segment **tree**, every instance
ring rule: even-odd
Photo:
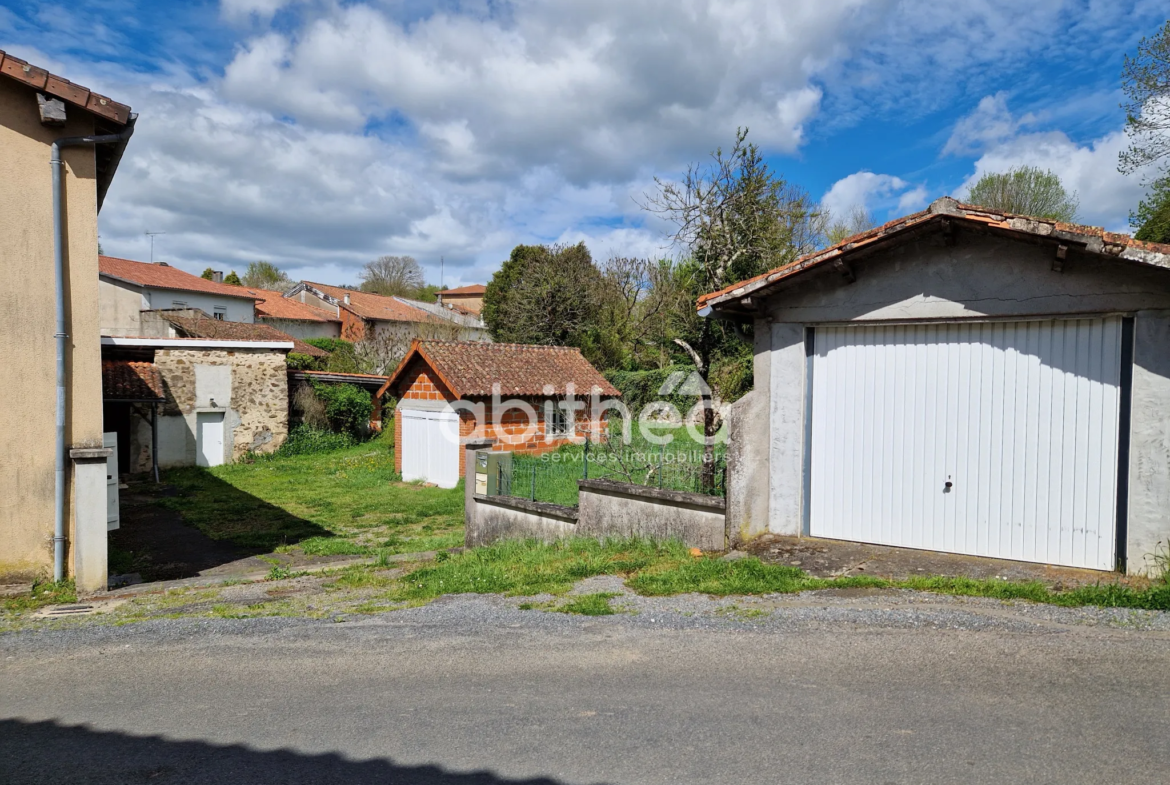
[[[1158,243],[1170,243],[1170,174],[1154,180],[1147,198],[1141,201],[1137,210],[1131,213],[1130,218],[1131,225],[1136,229],[1135,239]]]
[[[651,259],[614,256],[601,265],[601,286],[597,329],[588,337],[588,345],[582,348],[598,368],[630,371],[645,368],[659,368],[671,364],[674,333],[672,314],[694,308],[689,292],[682,286],[674,264],[668,259]]]
[[[1000,173],[990,173],[983,175],[971,188],[966,200],[973,204],[1006,212],[1059,221],[1070,222],[1074,220],[1079,203],[1077,194],[1068,192],[1057,175],[1050,171],[1028,166],[1023,166]]]
[[[291,287],[294,282],[281,270],[275,265],[266,261],[251,261],[242,279],[243,285],[252,288],[271,290],[285,290]]]
[[[398,296],[411,297],[424,287],[425,282],[422,270],[417,260],[409,256],[394,256],[386,255],[365,264],[361,277],[361,291],[388,296]]]
[[[201,274],[201,278],[208,280],[214,280],[214,271],[211,267],[207,267]]]
[[[757,146],[747,142],[748,129],[740,128],[729,155],[716,148],[708,163],[691,165],[679,183],[656,179],[657,192],[649,195],[643,207],[674,223],[673,242],[687,253],[686,259],[677,272],[693,303],[694,298],[786,263],[815,245],[821,232],[822,213],[804,190],[788,184],[765,163]],[[704,410],[704,462],[702,481],[705,487],[714,487],[714,441],[719,425],[711,400],[709,381],[714,359],[743,354],[739,347],[746,339],[737,327],[698,318],[692,306],[674,315],[679,335],[672,340],[689,355],[704,383],[701,400]]]
[[[1119,169],[1122,173],[1130,174],[1170,155],[1170,21],[1152,38],[1144,38],[1139,42],[1136,57],[1126,57],[1123,69],[1122,87],[1127,100],[1122,106],[1126,112],[1126,132],[1131,144],[1120,156]]]
[[[862,205],[856,205],[839,216],[832,215],[825,211],[825,246],[835,245],[852,236],[866,231],[876,226],[876,222],[867,208]]]
[[[587,348],[590,336],[597,326],[601,292],[601,277],[584,242],[573,246],[518,246],[488,285],[485,295],[484,319],[495,341]]]
[[[223,283],[225,284],[238,286],[242,286],[242,282],[236,271],[233,270],[224,278]]]

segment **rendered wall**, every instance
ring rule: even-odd
[[[0,288],[0,333],[5,343],[5,403],[0,408],[0,572],[0,582],[51,574],[53,555],[55,451],[55,291],[50,144],[57,138],[92,134],[95,128],[90,115],[69,105],[65,127],[45,127],[40,124],[35,90],[9,79],[0,79],[0,230],[0,274],[10,285]],[[102,404],[98,312],[97,214],[95,156],[91,147],[73,147],[63,150],[66,245],[67,395],[66,441],[68,446],[100,447],[102,443]],[[73,542],[73,466],[66,465],[70,528],[69,542]]]
[[[130,337],[140,335],[141,311],[149,308],[149,301],[141,288],[103,278],[99,282],[99,317],[100,331],[102,335]]]
[[[959,230],[953,247],[929,237],[851,264],[857,280],[848,284],[831,268],[808,276],[764,303],[765,320],[770,321],[771,346],[755,348],[769,357],[770,404],[767,423],[751,422],[740,436],[749,441],[768,433],[769,531],[780,534],[801,534],[804,516],[805,328],[822,322],[928,320],[964,318],[1020,318],[1110,313],[1135,314],[1135,357],[1132,404],[1129,511],[1127,532],[1128,570],[1136,573],[1147,569],[1155,547],[1170,540],[1170,429],[1167,414],[1170,406],[1170,271],[1087,255],[1071,249],[1060,273],[1053,269],[1053,249]],[[732,500],[731,509],[738,510],[747,502]]]
[[[271,326],[295,338],[302,340],[313,338],[340,338],[341,326],[339,322],[317,322],[282,319],[267,317],[262,317],[258,321]]]

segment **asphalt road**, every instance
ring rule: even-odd
[[[863,610],[831,619],[807,610],[765,624],[688,622],[683,616],[590,619],[500,607],[484,600],[463,599],[356,622],[186,620],[0,636],[0,783],[418,783],[456,785],[511,783],[1165,783],[1170,781],[1170,638],[1165,631],[1146,632],[925,609],[897,616]]]

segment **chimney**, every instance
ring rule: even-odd
[[[347,305],[351,304],[350,303],[350,296],[348,293],[344,295],[344,303]]]
[[[224,274],[223,271],[212,271],[212,281],[216,283],[223,283]]]

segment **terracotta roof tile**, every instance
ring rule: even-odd
[[[253,290],[260,299],[256,306],[256,315],[262,317],[276,319],[321,322],[341,322],[338,317],[324,310],[284,297],[282,292],[261,289]]]
[[[135,261],[106,256],[99,256],[99,273],[105,275],[145,287],[206,293],[254,300],[261,299],[258,290],[214,282],[192,275],[174,267]]]
[[[94,92],[85,87],[78,85],[0,50],[0,74],[21,82],[46,93],[80,107],[90,112],[123,125],[129,121],[131,112],[130,107]]]
[[[583,356],[577,348],[533,345],[446,341],[416,341],[391,378],[391,387],[397,383],[411,363],[417,360],[429,364],[449,388],[459,397],[492,395],[494,384],[499,384],[500,394],[528,396],[564,395],[569,383],[574,384],[576,396],[587,397],[595,386],[599,388],[602,395],[613,397],[621,394]]]
[[[306,281],[305,283],[342,302],[344,307],[365,319],[405,322],[438,322],[442,319],[424,311],[401,302],[397,298]],[[344,305],[344,298],[348,295],[350,299],[349,305]]]
[[[103,398],[107,400],[162,400],[165,396],[160,373],[154,363],[120,360],[102,360],[102,376]]]
[[[474,284],[456,288],[443,290],[437,293],[443,296],[452,295],[480,295],[484,294],[486,290],[486,286],[482,284]]]
[[[805,255],[787,264],[746,280],[732,284],[718,291],[705,294],[698,299],[698,306],[734,301],[748,296],[764,287],[812,268],[836,261],[856,250],[894,236],[931,220],[951,219],[980,224],[1002,230],[1027,234],[1080,244],[1088,251],[1170,268],[1170,245],[1139,241],[1126,234],[1107,232],[1103,228],[1062,222],[1031,216],[1003,212],[980,206],[961,203],[950,197],[941,197],[924,210],[916,212],[847,238],[831,246]]]
[[[295,345],[291,351],[317,357],[327,357],[328,352],[301,341],[267,324],[235,322],[210,318],[194,318],[177,316],[163,313],[163,317],[187,337],[215,340],[258,341],[278,341],[291,342]]]

